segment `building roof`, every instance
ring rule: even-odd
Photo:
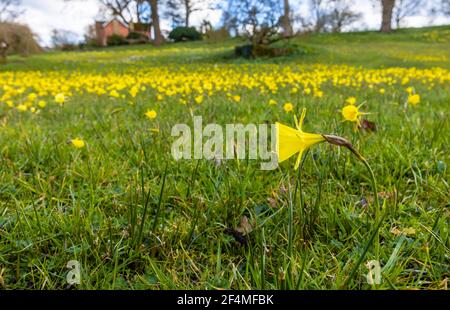
[[[109,22],[103,21],[96,21],[101,24],[103,28],[105,28],[114,21],[116,21],[124,27],[126,28],[130,28],[128,26],[118,19],[116,18],[111,19]]]

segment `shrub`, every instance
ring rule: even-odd
[[[37,42],[34,35],[31,31],[28,26],[20,24],[14,23],[4,22],[0,22],[0,41],[4,41],[9,45],[7,50],[8,54],[20,54],[24,56],[27,56],[31,54],[38,53],[42,52],[42,49]]]
[[[70,43],[66,43],[62,45],[58,48],[62,51],[74,51],[79,49],[79,45],[78,44]]]
[[[235,49],[235,55],[238,57],[251,58],[252,56],[253,47],[251,44],[247,44],[247,45],[240,46],[236,46]]]
[[[141,33],[137,32],[130,32],[127,37],[128,40],[148,40],[147,36]]]
[[[208,41],[215,42],[220,42],[225,40],[229,38],[230,36],[230,35],[227,29],[223,27],[222,28],[215,30],[211,30],[206,32],[205,37],[206,37]]]
[[[311,50],[302,47],[294,44],[291,44],[278,42],[271,45],[265,45],[261,44],[259,45],[255,45],[249,44],[235,47],[235,56],[250,59],[248,58],[269,57],[277,57],[293,55],[293,54],[302,55],[310,54]]]
[[[201,40],[201,34],[193,27],[176,27],[176,28],[172,30],[169,34],[169,38],[175,41],[175,42],[186,41],[190,41]]]
[[[107,44],[110,46],[116,46],[123,45],[127,44],[126,39],[120,35],[114,34],[107,38]]]

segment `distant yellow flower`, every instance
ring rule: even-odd
[[[346,103],[350,105],[355,105],[356,101],[356,98],[354,97],[350,97],[346,99]]]
[[[116,91],[118,90],[112,90],[109,95],[112,97],[117,98],[121,95]]]
[[[155,119],[157,116],[157,112],[154,110],[147,110],[147,112],[145,114],[146,117],[150,119]]]
[[[408,99],[408,103],[412,105],[418,105],[416,104],[420,103],[420,96],[419,94],[415,94],[413,95],[409,95]]]
[[[159,94],[157,96],[157,100],[160,101],[164,100],[163,99],[163,95]]]
[[[37,97],[37,94],[33,93],[30,93],[28,96],[28,100],[30,101],[34,101]]]
[[[408,94],[412,94],[414,90],[413,87],[408,87],[407,89],[406,87],[406,91]]]
[[[292,94],[296,94],[298,91],[299,90],[295,87],[293,88],[292,88],[291,92]]]
[[[240,102],[241,98],[239,95],[236,95],[232,97],[235,102]]]
[[[6,104],[11,108],[14,107],[14,104],[12,100],[8,100],[7,102],[6,100]]]
[[[28,109],[26,105],[22,104],[21,104],[17,106],[17,109],[22,112],[27,111],[27,109]]]
[[[385,94],[385,89],[384,88],[380,88],[379,91],[380,94]]]
[[[358,127],[360,125],[360,121],[359,116],[367,114],[359,111],[359,107],[355,105],[348,105],[344,107],[341,112],[343,117],[345,121],[355,122]]]
[[[283,107],[284,111],[288,113],[292,111],[293,109],[293,105],[290,103],[285,103]]]
[[[80,149],[84,147],[85,147],[85,143],[82,139],[78,138],[77,138],[70,140],[70,143],[76,148]]]
[[[324,95],[323,91],[319,90],[315,90],[317,91],[314,91],[314,97],[320,98],[323,97],[323,93]]]
[[[306,88],[305,87],[304,92],[305,95],[309,95],[311,93],[311,89],[310,88]]]
[[[43,109],[44,108],[46,107],[46,102],[42,100],[38,102],[38,106]]]
[[[200,95],[195,97],[195,101],[197,104],[201,104],[203,101],[203,97],[204,96]]]
[[[326,140],[322,135],[318,134],[305,133],[302,129],[303,122],[306,114],[306,109],[303,109],[302,114],[299,121],[295,115],[294,117],[296,125],[296,129],[287,126],[277,122],[275,125],[276,127],[276,150],[278,158],[278,162],[280,163],[286,160],[292,156],[298,153],[298,156],[294,167],[296,170],[299,166],[302,156],[303,152],[313,145],[322,142]]]
[[[54,99],[55,99],[55,102],[61,105],[65,103],[66,99],[65,95],[61,93],[60,93],[56,95]]]
[[[129,91],[130,94],[132,98],[135,98],[137,95],[139,91],[139,88],[137,86],[133,86]]]
[[[276,105],[277,103],[278,102],[273,99],[270,99],[269,101],[269,105]]]

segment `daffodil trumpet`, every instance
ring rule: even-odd
[[[326,141],[326,140],[321,134],[309,133],[304,132],[302,129],[303,122],[306,115],[306,109],[304,107],[299,121],[294,114],[294,118],[296,129],[276,122],[276,150],[278,157],[278,162],[280,163],[297,154],[298,154],[294,169],[298,169],[304,151],[316,144]]]

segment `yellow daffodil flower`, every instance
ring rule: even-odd
[[[27,111],[28,108],[25,104],[21,104],[17,106],[17,109],[22,112]]]
[[[70,143],[76,148],[80,149],[84,147],[85,147],[85,143],[82,139],[78,138],[77,138],[70,140]]]
[[[290,103],[285,103],[283,107],[284,111],[288,113],[292,111],[293,109],[293,105]]]
[[[154,110],[147,110],[147,112],[145,114],[146,117],[150,119],[155,119],[157,116],[157,112]]]
[[[203,101],[203,97],[204,96],[200,95],[195,97],[195,101],[197,104],[201,104]]]
[[[360,125],[360,121],[359,116],[364,115],[369,113],[364,113],[359,111],[360,105],[359,107],[355,105],[348,105],[344,107],[341,112],[343,117],[345,121],[355,122],[358,127]]]
[[[276,150],[278,158],[278,162],[280,163],[286,160],[294,155],[298,153],[298,156],[294,167],[296,170],[299,166],[302,156],[303,152],[312,146],[318,143],[325,141],[325,139],[322,135],[318,134],[307,133],[303,132],[302,127],[303,122],[306,114],[306,109],[303,109],[302,114],[299,121],[295,115],[294,117],[296,125],[296,129],[290,127],[277,122],[275,125],[276,127]]]
[[[413,106],[418,104],[419,102],[420,104],[420,96],[419,94],[415,94],[413,95],[409,95],[407,102],[412,105],[413,105]]]
[[[55,98],[55,102],[61,105],[65,103],[66,99],[65,95],[61,93],[60,93],[56,95]]]
[[[356,101],[356,98],[354,97],[350,97],[346,99],[346,103],[350,105],[355,105]]]

